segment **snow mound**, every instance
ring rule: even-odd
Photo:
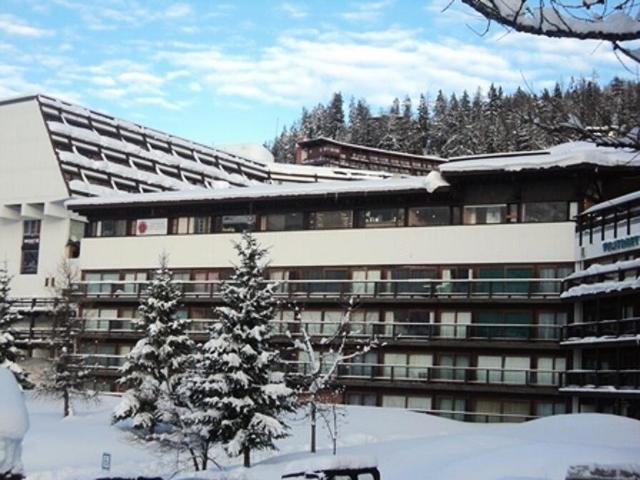
[[[21,440],[27,431],[29,426],[28,416],[23,395],[18,386],[13,374],[6,368],[0,366],[0,438],[2,437]]]

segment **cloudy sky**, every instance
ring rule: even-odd
[[[494,82],[511,91],[519,86],[537,91],[558,81],[567,83],[572,76],[596,76],[605,83],[614,75],[630,77],[606,44],[541,38],[512,33],[496,26],[481,36],[486,24],[466,7],[456,3],[442,13],[449,0],[298,1],[260,0],[198,0],[173,2],[157,0],[1,0],[0,5],[0,97],[37,92],[58,96],[108,113],[206,143],[262,142],[298,116],[301,107],[327,100],[333,91],[365,98],[374,106],[386,105],[394,98],[428,92],[433,100],[439,88],[447,92],[476,89]]]

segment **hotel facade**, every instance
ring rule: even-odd
[[[595,205],[639,189],[640,163],[632,153],[573,143],[538,152],[525,152],[433,162],[425,176],[390,176],[391,173],[258,163],[108,117],[118,127],[112,137],[99,130],[98,113],[39,96],[34,102],[35,120],[43,124],[62,186],[54,201],[64,203],[65,222],[79,222],[77,240],[59,242],[56,262],[65,249],[81,273],[77,286],[83,328],[78,337],[77,351],[94,370],[97,387],[114,391],[119,366],[140,335],[132,327],[136,308],[161,254],[165,253],[185,296],[180,315],[191,320],[193,337],[205,340],[212,308],[221,304],[220,282],[227,278],[236,259],[233,244],[244,230],[252,231],[269,253],[268,280],[274,282],[281,307],[273,324],[276,344],[282,347],[285,366],[292,376],[306,369],[304,359],[290,353],[287,332],[298,336],[303,328],[318,342],[334,332],[350,300],[357,305],[351,316],[352,344],[376,336],[383,345],[338,367],[337,378],[343,403],[408,408],[470,421],[520,421],[547,415],[581,411],[609,411],[609,403],[582,394],[591,379],[577,374],[586,367],[600,371],[605,365],[622,371],[637,368],[638,358],[624,357],[626,363],[593,363],[592,355],[575,346],[575,325],[584,322],[582,302],[571,295],[577,269],[587,268],[580,240]],[[5,202],[5,212],[22,241],[21,249],[5,247],[8,259],[18,252],[29,257],[37,231],[30,223],[35,194],[18,209]],[[625,380],[619,392],[598,392],[617,400],[638,394],[639,387]],[[43,259],[54,264],[54,254],[44,254],[42,239],[37,274],[49,278]],[[135,189],[118,188],[129,176],[141,182]],[[168,175],[167,183],[150,185],[148,175]],[[102,184],[92,183],[89,172],[107,175]],[[637,417],[637,410],[629,408],[614,412]],[[136,167],[155,160],[153,172]],[[46,221],[46,205],[36,212]],[[294,305],[302,311],[300,319],[293,316]],[[200,170],[200,183],[196,183],[194,170]],[[131,146],[134,131],[137,147]],[[117,154],[125,155],[118,165]],[[3,155],[2,164],[12,161]]]

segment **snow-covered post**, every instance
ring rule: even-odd
[[[33,384],[28,379],[27,373],[18,365],[19,353],[15,343],[15,338],[11,327],[22,318],[18,313],[12,310],[12,302],[10,299],[10,286],[11,278],[7,271],[6,265],[0,265],[0,367],[4,367],[11,371],[22,388],[32,388]]]
[[[53,312],[54,318],[53,332],[51,342],[53,353],[53,359],[43,375],[43,382],[38,386],[39,394],[63,400],[63,416],[66,417],[72,414],[72,397],[78,397],[85,400],[92,398],[96,394],[87,390],[85,382],[89,376],[89,371],[84,364],[83,359],[76,352],[76,341],[77,335],[81,328],[81,321],[77,316],[77,306],[74,301],[73,294],[73,287],[80,277],[77,269],[72,266],[68,260],[64,258],[59,265],[55,283],[58,300]]]
[[[314,343],[301,321],[301,311],[298,305],[292,304],[295,322],[300,325],[301,338],[294,338],[290,331],[287,332],[288,337],[292,339],[293,347],[305,358],[307,365],[299,377],[299,381],[308,399],[307,401],[310,411],[310,426],[311,430],[310,449],[312,453],[316,452],[317,417],[319,405],[319,397],[321,393],[331,390],[336,384],[339,366],[358,356],[365,354],[379,345],[377,339],[373,337],[363,342],[355,342],[351,330],[351,314],[356,307],[355,299],[351,297],[333,335],[321,338],[320,342]],[[327,353],[330,357],[330,362],[326,363]]]
[[[127,357],[126,361],[120,370],[122,376],[119,382],[129,387],[113,414],[113,423],[130,418],[133,429],[139,437],[145,440],[155,440],[156,427],[161,423],[172,426],[177,424],[176,411],[178,399],[177,392],[188,367],[193,358],[194,344],[187,334],[188,320],[178,318],[177,312],[182,300],[181,288],[173,281],[173,273],[168,269],[168,257],[164,253],[160,259],[160,266],[145,293],[145,297],[139,307],[136,327],[144,332],[144,337],[138,341]]]
[[[282,413],[293,410],[294,392],[285,385],[284,373],[276,370],[279,363],[279,353],[270,346],[270,323],[276,314],[273,287],[264,277],[267,253],[250,233],[244,233],[240,242],[234,245],[240,260],[229,280],[222,284],[222,295],[225,306],[216,309],[214,315],[217,321],[212,327],[210,340],[203,346],[203,354],[209,358],[219,394],[216,404],[220,417],[220,434],[226,450],[232,456],[243,455],[244,467],[251,467],[251,451],[257,449],[276,449],[274,441],[287,435],[287,427],[280,418]]]

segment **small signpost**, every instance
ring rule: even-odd
[[[110,471],[111,465],[111,454],[109,453],[103,453],[102,456],[102,463],[101,461],[102,470],[109,471]]]

